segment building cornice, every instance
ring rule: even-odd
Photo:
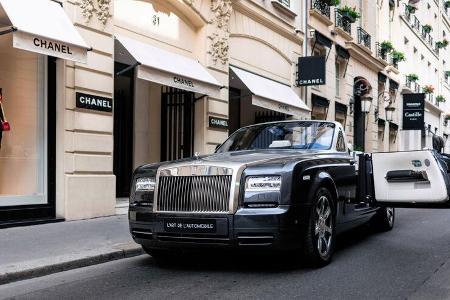
[[[233,3],[233,9],[238,12],[256,21],[266,27],[281,35],[286,38],[300,45],[303,41],[304,37],[304,32],[296,32],[296,28],[291,24],[282,18],[271,12],[266,9],[260,5],[252,1],[245,1],[239,0],[234,2]]]
[[[370,50],[352,41],[350,42],[346,42],[346,47],[348,51],[349,51],[352,58],[355,59],[363,64],[369,68],[377,72],[384,70],[384,69],[386,65],[372,55]]]

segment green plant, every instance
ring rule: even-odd
[[[361,17],[360,12],[359,14],[356,10],[356,7],[351,7],[346,5],[345,7],[339,8],[339,12],[340,12],[342,16],[347,18],[352,22]]]
[[[408,74],[407,77],[408,81],[413,82],[417,82],[415,81],[419,80],[419,76],[417,74],[411,73],[412,74]]]
[[[406,11],[410,13],[410,14],[414,14],[416,12],[417,8],[411,5],[406,5]]]
[[[385,51],[385,52],[389,52],[393,50],[394,48],[392,42],[388,41],[383,41],[380,45],[381,49]]]
[[[444,7],[446,8],[450,8],[450,1],[444,1]]]
[[[439,95],[435,97],[436,101],[436,102],[441,103],[447,102],[446,101],[446,100],[444,96],[443,95]]]
[[[422,89],[425,94],[432,94],[434,91],[434,87],[431,85],[427,85],[422,88],[424,89]]]
[[[356,145],[353,147],[353,151],[358,152],[364,152],[364,147],[362,146]]]
[[[430,33],[433,29],[431,25],[427,24],[425,25],[423,25],[422,28],[423,32],[428,33]]]
[[[338,6],[340,4],[340,0],[328,0],[326,1],[329,6]]]
[[[444,73],[447,78],[450,77],[450,71],[445,71]]]
[[[395,63],[402,62],[400,61],[405,61],[406,59],[404,53],[401,52],[396,50],[393,50],[392,53],[392,58]]]
[[[445,48],[447,47],[449,42],[447,41],[449,40],[443,39],[443,41],[437,41],[436,44],[435,43],[437,49]]]

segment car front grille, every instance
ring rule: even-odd
[[[216,213],[220,212],[227,213],[229,210],[230,194],[232,175],[215,175],[213,176],[161,176],[159,179],[157,202],[157,211],[164,212],[186,212],[203,213],[212,212]]]

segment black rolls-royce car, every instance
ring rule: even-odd
[[[357,155],[349,150],[342,127],[339,123],[320,121],[282,121],[255,125],[242,128],[231,135],[213,154],[176,161],[145,165],[136,169],[133,178],[129,212],[130,231],[135,241],[143,246],[145,251],[158,259],[166,258],[173,250],[194,249],[199,247],[253,249],[271,249],[296,251],[307,261],[320,267],[330,262],[338,233],[369,222],[381,230],[387,231],[393,229],[395,217],[394,206],[410,206],[443,205],[448,203],[448,179],[434,151],[416,151]]]

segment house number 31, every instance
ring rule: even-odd
[[[160,24],[160,17],[157,15],[153,15],[152,20],[153,25],[155,26],[159,26]]]

